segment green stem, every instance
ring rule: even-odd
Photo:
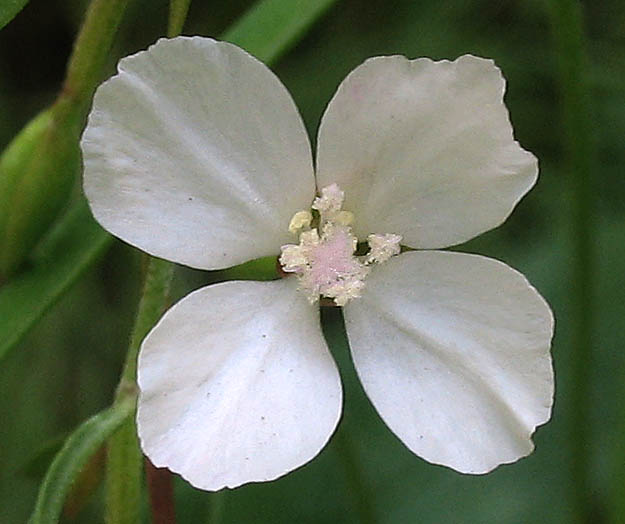
[[[358,516],[358,520],[363,524],[373,524],[377,521],[374,501],[374,497],[366,478],[366,473],[362,467],[362,463],[351,437],[351,430],[357,426],[357,422],[351,420],[349,414],[345,414],[340,426],[332,440],[334,445],[345,476],[348,492]],[[339,369],[348,371],[353,375],[355,374],[349,354],[349,347],[342,309],[338,307],[321,307],[320,316],[323,333],[327,343],[337,361]],[[352,392],[348,386],[356,382],[343,375],[343,382],[345,386],[345,400],[349,405],[351,398]]]
[[[222,491],[210,494],[209,499],[209,504],[208,517],[207,524],[218,524],[222,522],[223,516],[225,512],[225,508],[227,491],[223,490]]]
[[[128,0],[94,0],[90,5],[69,61],[66,79],[63,88],[52,107],[39,115],[15,138],[0,159],[0,280],[8,278],[18,270],[35,246],[64,208],[71,194],[80,165],[80,157],[78,144],[85,117],[95,89],[101,78],[101,73],[113,39]]]
[[[117,394],[118,398],[126,394],[127,388],[133,393],[136,386],[137,358],[141,342],[160,317],[165,307],[169,291],[169,287],[173,273],[173,264],[161,259],[149,257],[143,290],[139,305],[136,319]]]
[[[142,472],[144,463],[153,524],[175,524],[175,509],[173,489],[173,480],[168,470],[154,467],[147,457],[144,461],[138,443],[136,423],[133,416],[124,426],[109,444],[109,456],[107,482],[107,523],[123,524],[135,522],[139,518]],[[148,267],[143,294],[139,306],[139,311],[118,390],[118,398],[123,398],[127,391],[132,395],[137,389],[136,381],[138,352],[142,341],[161,315],[165,305],[173,271],[173,265],[165,261],[149,257]],[[186,18],[190,0],[171,0],[167,36],[172,38],[180,34]]]
[[[364,475],[352,441],[345,426],[344,426],[337,431],[335,437],[340,457],[348,482],[349,487],[354,504],[358,512],[360,522],[363,524],[375,524],[377,521],[375,514],[375,510],[372,503],[372,494],[367,484],[363,481]]]
[[[576,0],[551,0],[549,4],[559,71],[559,86],[561,95],[565,153],[573,199],[571,219],[573,242],[571,300],[574,310],[570,323],[573,327],[572,368],[572,386],[569,391],[569,438],[572,445],[571,468],[572,483],[571,504],[575,509],[577,521],[583,523],[592,522],[593,493],[589,467],[591,440],[588,430],[592,425],[588,419],[591,411],[590,398],[590,378],[592,362],[592,346],[594,315],[593,281],[594,273],[593,215],[595,191],[592,182],[593,167],[595,159],[594,122],[590,104],[584,31],[581,4]]]
[[[170,38],[177,36],[181,33],[186,19],[190,3],[191,0],[170,0],[169,14],[167,36]]]
[[[274,63],[329,9],[335,4],[337,0],[259,0],[238,20],[222,35],[222,39],[234,43],[251,52],[257,58],[267,64]]]
[[[93,0],[88,8],[83,25],[75,43],[73,51],[69,61],[67,73],[63,88],[56,103],[58,115],[74,115],[78,113],[78,119],[82,120],[89,108],[93,94],[101,79],[102,70],[107,58],[113,40],[129,0]]]
[[[107,457],[106,498],[106,523],[111,524],[133,524],[140,521],[139,514],[142,480],[142,456],[138,442],[134,415],[123,425],[109,441]],[[125,401],[129,397],[136,398],[137,390],[136,378],[138,352],[142,341],[161,315],[165,307],[173,271],[173,264],[159,259],[150,258],[136,320],[120,382],[116,394],[115,404]]]
[[[620,432],[619,431],[620,438],[615,447],[613,464],[615,464],[616,468],[613,485],[612,496],[612,503],[608,521],[612,524],[625,524],[625,410],[621,408],[620,412],[621,418],[619,426]]]

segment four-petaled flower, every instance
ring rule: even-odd
[[[341,417],[342,391],[338,371],[321,333],[317,303],[320,295],[342,306],[353,362],[367,394],[386,424],[410,450],[428,461],[469,473],[482,473],[531,453],[534,428],[549,419],[553,393],[553,375],[549,350],[554,322],[548,305],[522,275],[500,262],[477,255],[439,251],[500,225],[537,179],[537,160],[515,142],[503,99],[504,81],[494,62],[468,55],[454,61],[410,60],[400,56],[371,58],[348,75],[327,107],[319,128],[315,168],[305,127],[287,90],[266,66],[235,46],[201,37],[165,40],[120,62],[118,74],[99,87],[82,142],[85,169],[84,188],[95,218],[110,232],[152,255],[210,271],[270,255],[279,256],[286,278],[268,282],[231,281],[198,289],[173,306],[144,340],[139,359],[138,430],[143,450],[156,466],[166,466],[200,488],[212,490],[276,478],[311,460],[327,442]]]

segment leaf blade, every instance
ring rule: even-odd
[[[334,4],[337,0],[262,0],[257,3],[226,31],[222,38],[243,48],[265,63],[273,63],[285,53],[309,28],[322,14]]]
[[[0,287],[0,360],[15,346],[111,243],[112,239],[92,218],[85,201],[81,200],[70,209],[57,226],[52,230],[38,250],[31,267]]]
[[[29,0],[0,0],[0,29],[7,25],[21,10],[25,7]]]

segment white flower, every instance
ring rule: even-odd
[[[537,160],[515,142],[503,100],[504,80],[492,61],[466,55],[452,62],[394,56],[369,59],[346,77],[328,106],[319,129],[315,171],[307,133],[289,93],[267,67],[237,47],[207,38],[168,39],[119,62],[119,73],[99,88],[82,142],[85,168],[84,187],[96,219],[110,232],[153,255],[200,269],[218,269],[281,252],[284,269],[298,274],[270,282],[227,282],[199,289],[172,306],[144,341],[139,358],[138,429],[142,447],[155,465],[168,467],[199,488],[212,490],[276,478],[311,460],[327,442],[340,419],[342,396],[339,375],[320,330],[316,291],[345,304],[344,317],[354,363],[369,398],[390,429],[419,457],[468,473],[482,473],[531,453],[534,428],[549,419],[554,391],[549,347],[554,323],[548,305],[522,275],[500,262],[480,256],[437,250],[460,243],[502,223],[537,178]],[[352,253],[357,239],[370,244],[370,253]],[[420,250],[398,254],[400,237],[403,245]]]

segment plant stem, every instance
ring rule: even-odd
[[[186,19],[190,3],[191,0],[170,0],[167,36],[170,38],[177,36],[181,33]]]
[[[226,502],[227,491],[223,490],[218,492],[211,494],[209,498],[209,504],[208,519],[207,524],[219,524],[222,520],[223,515]]]
[[[175,524],[176,520],[175,515],[173,484],[171,473],[166,468],[156,468],[146,456],[145,461],[146,476],[148,488],[150,495],[150,503],[152,511],[152,524]]]
[[[592,182],[593,167],[595,159],[594,122],[589,99],[587,59],[581,5],[577,0],[551,0],[549,4],[558,64],[564,134],[564,146],[573,199],[573,206],[571,219],[573,240],[571,302],[574,308],[571,324],[573,328],[572,367],[572,386],[569,391],[569,437],[572,444],[571,468],[572,482],[571,503],[575,510],[577,521],[583,523],[592,523],[592,502],[593,492],[589,468],[591,442],[588,430],[592,425],[588,419],[591,410],[590,399],[590,388],[594,315],[593,279],[594,273],[593,213],[595,193]]]
[[[373,524],[377,521],[373,494],[367,481],[366,474],[361,465],[361,459],[358,454],[351,436],[352,429],[358,427],[358,422],[352,420],[349,414],[345,413],[342,422],[332,440],[344,473],[348,491],[359,520],[362,524]],[[355,374],[349,355],[349,345],[346,333],[342,308],[331,306],[333,307],[321,307],[320,315],[323,334],[328,345],[337,361],[339,369],[344,370],[351,369],[350,373]],[[346,404],[350,404],[352,392],[348,385],[356,382],[343,376],[343,382],[345,386],[345,398]]]
[[[134,415],[124,424],[109,441],[107,459],[106,498],[106,523],[111,524],[133,524],[140,521],[139,513],[142,479],[142,454],[139,448]],[[160,316],[165,307],[173,271],[173,264],[150,256],[142,295],[133,332],[120,382],[117,389],[115,403],[122,402],[129,397],[136,398],[137,392],[136,376],[137,370],[137,357],[141,342]]]
[[[113,40],[129,0],[93,0],[88,8],[83,25],[75,43],[69,62],[65,82],[56,103],[58,115],[77,115],[79,122],[83,119],[90,106],[93,94],[101,79],[102,70],[105,63]]]
[[[260,60],[268,64],[276,62],[321,16],[335,4],[337,0],[291,0],[287,2],[283,0],[258,0],[253,6],[222,35],[222,39],[234,43],[251,52]]]
[[[173,264],[161,259],[149,257],[143,290],[138,309],[136,320],[117,393],[118,397],[124,395],[127,388],[134,393],[136,389],[137,358],[141,342],[160,317],[165,307],[173,272]]]
[[[360,522],[363,524],[375,524],[377,520],[372,502],[372,497],[369,488],[363,480],[363,473],[359,465],[359,459],[356,455],[353,444],[345,426],[337,431],[335,437],[341,460],[347,478],[354,504],[358,512]]]
[[[124,390],[124,383],[130,387],[136,387],[137,359],[141,342],[161,314],[168,292],[174,266],[167,262],[150,257],[144,292],[140,304],[137,319],[119,389]],[[146,456],[145,461],[147,484],[153,524],[174,524],[176,520],[172,476],[167,469],[155,467]],[[190,0],[170,0],[170,6],[167,36],[172,38],[180,34],[189,8]],[[132,451],[133,455],[126,467],[140,474],[141,466],[137,462],[142,457],[138,446],[135,420],[127,422],[127,429],[134,437],[134,442],[120,442],[121,447],[125,445]],[[132,480],[132,488],[140,493],[140,477]],[[117,491],[117,487],[110,486],[113,491]]]
[[[16,272],[63,209],[70,197],[80,165],[80,156],[78,144],[85,117],[104,65],[111,44],[128,0],[94,0],[90,5],[69,61],[66,79],[62,89],[52,107],[40,113],[15,138],[1,157],[0,198],[0,280],[6,279]]]

